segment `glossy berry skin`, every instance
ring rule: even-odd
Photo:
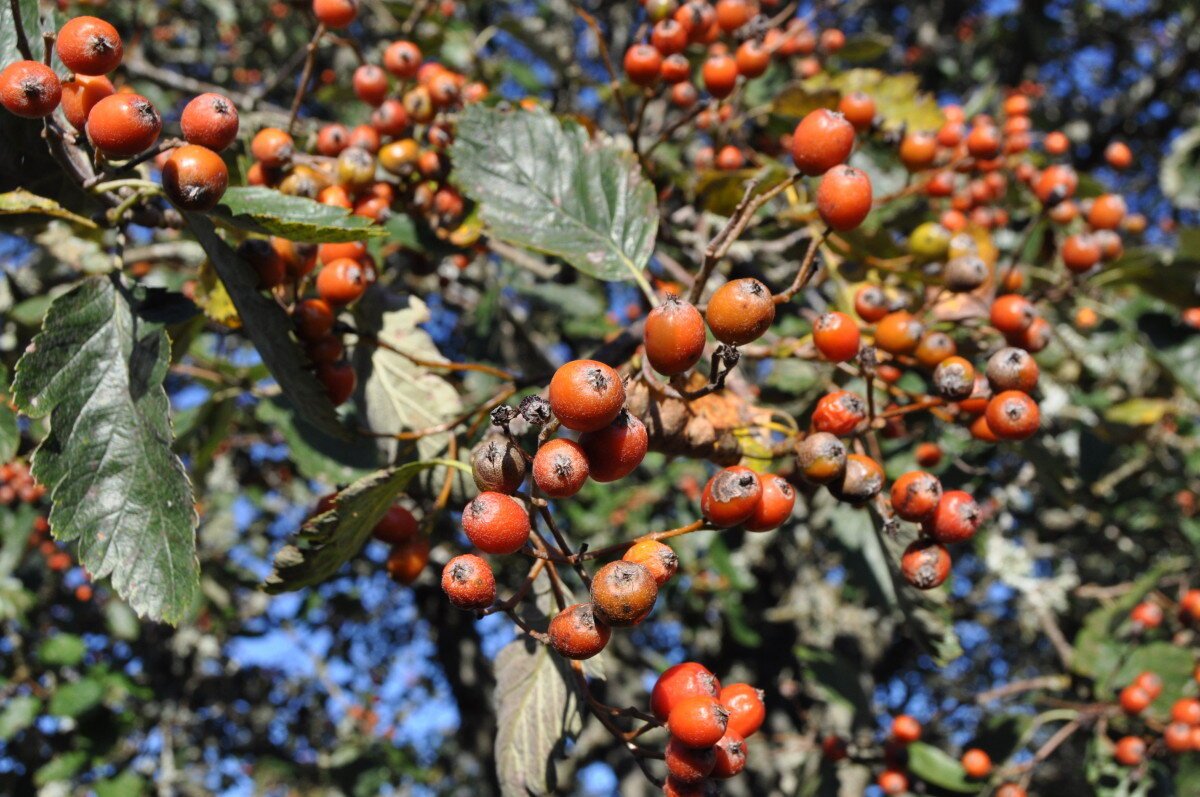
[[[255,135],[251,143],[251,153],[254,158],[268,168],[277,168],[283,166],[290,161],[294,152],[294,142],[291,135],[279,128],[264,128]]]
[[[1163,688],[1163,680],[1157,673],[1150,671],[1143,671],[1134,680],[1132,684],[1142,689],[1149,695],[1151,700],[1157,699],[1162,692]]]
[[[992,771],[992,761],[986,752],[977,748],[973,748],[964,752],[960,762],[968,778],[979,780],[986,778]]]
[[[721,691],[720,681],[706,668],[695,662],[685,662],[668,668],[660,675],[651,692],[650,705],[652,713],[661,721],[666,721],[673,709],[686,698],[700,696],[712,699],[718,697]]]
[[[580,436],[579,443],[587,458],[592,480],[602,483],[607,483],[621,479],[633,472],[642,461],[647,453],[649,440],[645,425],[637,417],[622,409],[610,424],[596,431],[586,432]]]
[[[596,613],[604,622],[613,627],[627,627],[639,624],[652,610],[657,597],[657,582],[649,570],[642,565],[622,560],[607,564],[598,570],[592,579],[591,596]]]
[[[59,105],[63,95],[62,83],[52,69],[36,61],[16,61],[0,72],[0,105],[16,116],[31,119],[49,116]]]
[[[330,29],[340,29],[349,25],[357,18],[359,0],[313,0],[312,8],[314,14],[320,22]]]
[[[849,158],[855,142],[855,128],[841,113],[821,108],[809,113],[799,122],[792,135],[792,154],[795,167],[806,176],[818,176],[843,163]]]
[[[485,560],[472,554],[465,554],[452,558],[443,568],[441,586],[451,603],[458,608],[469,611],[476,611],[488,608],[494,603],[496,596],[496,585],[492,568]]]
[[[658,81],[661,71],[663,55],[659,50],[649,44],[642,43],[631,46],[626,52],[624,59],[624,69],[629,80],[636,85],[645,87],[650,86]]]
[[[384,68],[398,78],[407,80],[416,77],[421,66],[423,57],[421,51],[417,45],[409,41],[400,40],[392,43],[385,49],[383,59]]]
[[[1145,760],[1146,744],[1142,739],[1134,736],[1126,736],[1117,741],[1114,750],[1114,758],[1119,764],[1129,767],[1140,765]]]
[[[833,434],[818,432],[805,437],[797,447],[797,465],[805,480],[818,484],[826,484],[842,476],[846,466],[847,454],[844,444]]]
[[[734,777],[743,771],[747,763],[747,747],[744,737],[732,730],[728,730],[717,743],[715,747],[716,762],[712,774],[715,779],[728,779]]]
[[[577,442],[564,438],[557,438],[548,441],[539,448],[532,462],[534,483],[550,498],[565,498],[576,494],[586,482],[589,474],[588,459],[583,449]]]
[[[932,134],[922,131],[915,131],[907,134],[901,142],[898,152],[898,156],[908,171],[917,172],[928,168],[933,165],[937,152],[937,140]]]
[[[709,93],[718,99],[722,99],[729,96],[734,90],[739,72],[736,60],[727,54],[713,54],[703,64],[701,74],[704,86]]]
[[[339,306],[348,304],[360,298],[367,288],[368,282],[365,270],[359,261],[348,258],[340,258],[323,267],[317,276],[316,287],[318,295],[330,305]]]
[[[857,356],[861,343],[861,337],[856,323],[845,313],[834,311],[825,313],[818,318],[813,327],[813,342],[819,352],[828,360],[835,362],[846,362]]]
[[[474,498],[463,510],[462,525],[468,539],[482,551],[492,554],[510,554],[520,550],[525,545],[531,529],[530,518],[524,506],[513,497],[499,492],[484,492]]]
[[[1119,695],[1119,703],[1123,711],[1128,715],[1135,716],[1142,713],[1153,701],[1151,695],[1139,686],[1131,684],[1122,689]]]
[[[993,303],[990,312],[991,325],[1007,337],[1020,334],[1028,328],[1036,316],[1033,306],[1026,298],[1016,294],[1008,294],[997,298]]]
[[[757,732],[765,720],[766,710],[763,700],[763,692],[746,683],[735,683],[724,687],[721,691],[719,699],[729,712],[728,731],[747,738]]]
[[[612,423],[620,412],[625,402],[625,390],[621,378],[612,367],[594,360],[576,360],[559,367],[550,381],[548,397],[554,413],[561,423],[568,428],[583,432],[597,431]]]
[[[329,334],[332,328],[335,318],[334,312],[327,302],[320,299],[304,299],[297,303],[293,311],[293,321],[295,325],[297,336],[304,341],[315,341]]]
[[[933,514],[942,496],[942,486],[937,477],[923,471],[912,471],[904,474],[894,482],[891,492],[891,502],[894,510],[898,516],[906,520],[920,522]]]
[[[355,390],[357,383],[356,372],[351,364],[344,361],[317,366],[316,375],[323,386],[330,400],[334,406],[338,406],[348,400]]]
[[[865,322],[874,323],[879,321],[889,313],[887,297],[879,286],[868,284],[860,287],[855,293],[855,311]]]
[[[901,558],[901,572],[907,583],[919,589],[926,590],[935,588],[941,585],[949,575],[952,562],[949,552],[940,544],[928,538],[912,542],[904,551]]]
[[[947,491],[943,495],[934,512],[922,524],[923,531],[934,540],[943,544],[952,544],[967,541],[973,537],[982,521],[982,513],[973,498],[965,491]]]
[[[106,76],[92,76],[76,75],[74,80],[62,86],[61,107],[69,123],[78,131],[85,131],[86,121],[93,107],[101,100],[115,93],[115,88]],[[0,87],[6,82],[0,76]]]
[[[119,159],[132,157],[150,148],[157,140],[162,127],[162,120],[156,108],[145,98],[137,94],[119,93],[100,100],[92,109],[87,121],[86,128],[89,139],[95,147],[109,157]]]
[[[875,334],[875,345],[887,353],[895,355],[912,353],[919,344],[924,328],[920,321],[906,311],[897,311],[886,314],[877,324]]]
[[[816,202],[818,213],[827,226],[836,231],[847,231],[856,228],[864,221],[871,211],[873,195],[870,179],[865,172],[850,166],[837,166],[824,174],[818,186],[816,194]]]
[[[743,523],[747,531],[768,531],[779,527],[790,518],[795,502],[796,494],[794,488],[782,477],[776,474],[766,474],[760,477],[762,488],[761,496],[749,518]]]
[[[758,474],[748,468],[741,466],[731,466],[720,471],[709,479],[703,491],[701,501],[701,510],[706,520],[713,525],[719,527],[731,527],[739,524],[751,517],[762,495],[762,486]]]
[[[390,507],[372,530],[372,536],[378,540],[393,545],[405,542],[417,536],[419,529],[417,520],[409,510],[401,505],[396,504]]]
[[[589,659],[602,651],[611,637],[611,629],[595,615],[593,604],[582,603],[570,606],[558,613],[550,622],[548,633],[551,645],[557,653],[569,659],[578,660]]]
[[[863,92],[852,92],[843,96],[839,103],[838,110],[857,131],[868,130],[873,124],[876,114],[876,103],[871,96]]]
[[[659,373],[669,376],[684,373],[693,367],[702,357],[706,338],[704,318],[695,306],[671,294],[647,315],[644,330],[644,341],[646,356],[652,368]]]
[[[969,361],[962,357],[952,356],[939,363],[935,369],[932,378],[935,389],[942,398],[954,401],[960,401],[971,396],[974,390],[976,375],[975,369]]]
[[[714,746],[725,734],[727,727],[728,712],[716,699],[704,696],[691,696],[680,701],[671,711],[667,721],[668,728],[673,738],[687,746],[695,748],[702,748]]]
[[[1125,142],[1114,141],[1107,146],[1104,153],[1106,160],[1111,167],[1118,170],[1123,170],[1128,168],[1132,164],[1133,158],[1131,150]]]
[[[1168,751],[1177,754],[1189,752],[1193,749],[1191,740],[1192,728],[1185,723],[1171,723],[1163,730],[1163,742]]]
[[[1040,373],[1038,365],[1028,351],[1014,347],[1006,347],[998,351],[989,358],[986,370],[986,376],[992,389],[997,392],[1015,390],[1027,393],[1033,390],[1037,385]]]
[[[735,54],[735,59],[738,68],[739,74],[748,79],[752,79],[760,76],[769,68],[771,54],[761,43],[754,39],[748,39],[739,46]]]
[[[1200,699],[1192,698],[1183,698],[1178,700],[1172,705],[1171,716],[1172,721],[1185,723],[1189,725],[1200,725]]]
[[[812,416],[812,427],[819,432],[826,432],[840,437],[850,434],[866,419],[867,409],[865,401],[858,395],[848,391],[836,391],[825,395],[819,400]]]
[[[698,748],[689,747],[677,739],[670,737],[665,750],[665,762],[669,775],[680,782],[690,784],[698,783],[711,775],[716,764],[716,751],[714,747]]]
[[[215,151],[221,151],[230,145],[236,138],[239,128],[239,118],[235,105],[227,98],[217,93],[207,93],[198,96],[189,102],[185,107],[181,117],[181,125],[184,137],[189,143],[203,146]]]
[[[123,55],[123,45],[117,30],[109,23],[92,16],[78,16],[66,22],[59,31],[56,41],[58,54],[64,65],[73,72],[89,76],[104,75],[120,66]]]
[[[922,730],[920,723],[914,718],[909,715],[899,715],[893,719],[891,730],[891,739],[900,745],[907,745],[916,742],[921,738]]]
[[[203,211],[214,208],[224,194],[228,184],[228,171],[226,165],[219,155],[206,147],[189,144],[177,148],[172,151],[162,169],[162,184],[167,197],[179,208],[190,211]]]
[[[677,572],[679,563],[678,557],[670,547],[664,543],[649,539],[644,539],[636,542],[628,549],[622,557],[623,561],[639,564],[648,570],[659,587],[665,583]]]
[[[986,411],[988,425],[999,438],[1007,440],[1022,440],[1031,436],[1037,431],[1040,421],[1040,415],[1037,403],[1025,393],[1017,390],[1008,390],[998,394],[989,401]]]
[[[710,329],[718,340],[728,345],[737,346],[752,342],[760,337],[768,330],[775,318],[775,307],[770,290],[755,278],[741,278],[725,283],[712,294],[706,309],[706,320]]]

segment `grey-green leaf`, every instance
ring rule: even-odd
[[[276,554],[273,571],[261,586],[271,594],[292,591],[318,584],[332,577],[345,562],[358,553],[369,537],[373,528],[414,476],[424,470],[442,465],[464,467],[462,463],[435,460],[411,463],[395,468],[381,470],[357,481],[338,493],[334,509],[316,516],[305,523],[296,538]]]
[[[291,336],[292,323],[282,307],[258,291],[255,273],[217,234],[209,219],[201,214],[186,213],[185,217],[224,285],[243,323],[244,330],[254,344],[264,363],[294,407],[312,427],[336,438],[347,439],[349,435],[339,422],[333,407],[321,385],[307,367],[307,362],[299,346]]]
[[[263,187],[250,186],[229,188],[217,208],[210,214],[213,219],[224,226],[261,234],[271,234],[281,236],[293,241],[312,243],[356,241],[385,236],[387,232],[370,218],[350,214],[345,208],[327,205],[302,197],[288,195]]]
[[[199,578],[195,533],[197,522],[189,479],[173,451],[168,398],[161,384],[167,372],[170,344],[162,327],[136,316],[132,302],[137,300],[109,278],[87,279],[53,301],[42,328],[18,364],[13,390],[17,403],[30,417],[50,417],[50,433],[33,454],[33,474],[47,487],[52,501],[50,525],[58,540],[77,543],[80,562],[95,579],[110,577],[115,590],[140,614],[175,624],[188,615],[198,594]]]
[[[40,699],[31,695],[20,695],[7,700],[3,708],[0,712],[0,741],[8,741],[26,728],[33,724],[41,710],[42,703]]]
[[[569,663],[525,635],[503,647],[495,661],[497,718],[498,728],[495,744],[497,773],[503,797],[523,797],[552,794],[555,789],[555,758],[561,754],[568,739],[577,737],[583,726],[582,706],[573,684]]]
[[[969,780],[960,763],[939,748],[919,741],[908,746],[908,767],[911,772],[923,781],[947,790],[967,794],[977,794],[984,786],[983,782]]]
[[[16,454],[19,446],[20,436],[16,414],[3,399],[3,391],[0,391],[0,462],[9,462]]]
[[[38,648],[38,658],[43,664],[51,666],[70,666],[75,665],[82,661],[86,651],[86,645],[83,639],[75,634],[63,633],[58,633],[44,641]]]
[[[54,692],[50,699],[48,711],[51,715],[60,716],[77,717],[96,707],[102,702],[104,695],[104,688],[101,682],[90,678],[86,678],[78,681],[60,685]]]
[[[544,110],[506,112],[473,104],[462,114],[452,152],[456,180],[466,194],[481,204],[480,213],[489,234],[504,241],[558,257],[587,274],[609,281],[634,279],[645,285],[643,272],[653,251],[658,219],[654,188],[644,177],[635,157],[610,143],[593,141],[583,127],[571,121],[562,122]]]

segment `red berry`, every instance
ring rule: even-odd
[[[692,784],[702,781],[712,773],[716,763],[716,752],[714,747],[698,748],[689,747],[673,737],[668,742],[665,751],[665,761],[669,775],[681,783]]]
[[[725,283],[713,293],[706,309],[706,322],[716,338],[727,345],[738,346],[754,341],[763,335],[775,319],[775,307],[770,290],[761,282],[753,278],[742,278]]]
[[[636,85],[645,87],[652,85],[659,79],[664,54],[650,44],[640,43],[632,46],[627,50],[624,59],[624,69],[629,80]]]
[[[673,295],[669,295],[664,302],[649,313],[646,319],[644,330],[645,352],[651,367],[660,373],[670,376],[686,372],[701,359],[705,343],[705,331],[704,318],[695,306]]]
[[[10,112],[22,118],[42,118],[50,115],[59,105],[63,95],[63,87],[58,77],[52,69],[36,61],[16,61],[5,68],[0,74],[0,103]]]
[[[992,767],[991,759],[985,751],[977,748],[973,748],[966,751],[962,756],[961,763],[967,777],[976,780],[981,780],[985,778],[991,773]]]
[[[132,157],[150,148],[157,140],[162,127],[162,120],[156,108],[144,96],[128,93],[118,93],[100,100],[93,108],[87,119],[86,129],[89,139],[95,147],[109,157],[120,159]]]
[[[708,522],[719,527],[729,527],[737,525],[751,517],[762,495],[761,481],[755,472],[743,466],[731,466],[720,471],[709,479],[703,491],[701,503],[702,513]]]
[[[923,531],[938,542],[944,544],[949,544],[967,541],[973,537],[982,520],[982,515],[974,499],[967,492],[955,490],[944,493],[933,514],[922,523]]]
[[[327,27],[333,29],[344,28],[354,21],[358,13],[359,0],[313,0],[312,9],[317,19]]]
[[[586,432],[579,437],[579,444],[586,455],[591,477],[595,482],[606,483],[621,479],[633,472],[643,460],[647,452],[649,441],[647,429],[641,420],[623,408],[611,423],[599,430]]]
[[[181,125],[184,137],[189,143],[203,146],[215,151],[223,150],[235,140],[239,127],[239,117],[235,106],[227,97],[213,93],[207,93],[198,96],[189,102],[185,107],[181,117]]]
[[[659,541],[648,539],[644,539],[635,542],[625,553],[622,557],[623,561],[631,562],[645,567],[655,579],[656,584],[660,587],[670,579],[678,569],[679,561],[677,556],[669,546]]]
[[[824,395],[818,402],[812,416],[812,427],[819,432],[825,432],[838,436],[850,435],[867,417],[867,405],[861,397],[851,392],[842,390]]]
[[[891,490],[891,503],[897,515],[906,520],[921,521],[933,514],[942,496],[942,486],[937,477],[922,471],[910,471],[897,479]]]
[[[734,683],[721,689],[719,700],[729,712],[728,731],[747,738],[753,735],[763,724],[766,714],[762,691],[744,683]]]
[[[123,45],[117,30],[109,23],[92,16],[80,16],[67,21],[58,32],[56,45],[59,56],[65,66],[73,72],[91,76],[107,74],[120,65],[123,55]]]
[[[891,730],[891,738],[898,743],[904,745],[910,744],[917,741],[921,738],[922,729],[920,724],[916,719],[909,715],[899,715],[893,719]]]
[[[316,285],[317,292],[322,299],[331,305],[336,306],[348,304],[360,298],[367,288],[368,282],[366,271],[359,261],[348,258],[340,258],[323,267],[317,276]]]
[[[548,441],[539,448],[532,462],[534,482],[550,498],[564,498],[576,494],[587,481],[589,473],[588,458],[579,443],[565,438],[557,438]]]
[[[179,208],[190,211],[204,211],[215,207],[225,193],[228,183],[228,172],[225,162],[215,152],[203,146],[189,144],[174,149],[163,166],[161,179],[166,196]]]
[[[816,194],[816,201],[818,213],[827,226],[837,231],[847,231],[858,227],[865,219],[870,212],[872,204],[872,189],[870,180],[865,172],[850,166],[837,166],[825,173],[820,182]]]
[[[926,590],[935,588],[941,585],[949,575],[952,561],[949,552],[940,544],[931,539],[915,540],[905,550],[901,558],[901,572],[907,582],[918,589]]]
[[[850,156],[855,140],[854,126],[840,113],[821,108],[809,113],[799,122],[792,135],[792,155],[796,168],[806,176],[819,176],[845,162]]]
[[[441,586],[451,603],[458,608],[466,610],[482,610],[492,605],[496,597],[496,586],[493,572],[489,564],[480,557],[470,554],[464,554],[451,559],[445,566],[442,573]]]
[[[715,745],[716,761],[712,776],[719,779],[729,779],[741,773],[745,768],[747,761],[747,746],[744,738],[732,730],[728,730]]]
[[[761,495],[751,515],[743,524],[748,531],[765,531],[777,528],[789,519],[795,504],[796,494],[791,484],[781,476],[774,474],[764,474],[760,479],[762,490]]]
[[[419,529],[417,520],[408,509],[395,503],[388,510],[372,530],[373,537],[383,542],[394,545],[411,540],[417,536]]]
[[[861,339],[857,324],[845,313],[833,311],[822,314],[813,326],[813,340],[814,344],[823,357],[834,362],[846,362],[858,355]]]
[[[531,529],[530,518],[524,506],[513,497],[497,492],[484,492],[475,497],[464,509],[462,517],[463,529],[471,543],[488,554],[510,554],[520,550],[525,545]]]
[[[726,734],[728,712],[716,699],[704,696],[692,696],[683,699],[672,709],[667,721],[668,728],[672,736],[686,746],[697,748],[712,747]]]
[[[721,686],[718,680],[707,668],[695,662],[685,662],[666,669],[659,677],[651,693],[650,702],[651,712],[661,721],[665,721],[676,706],[686,698],[696,696],[715,698],[721,693]]]
[[[551,646],[561,655],[569,659],[580,660],[591,658],[603,650],[611,637],[611,629],[595,615],[593,605],[588,602],[570,606],[560,612],[551,620],[548,631]]]

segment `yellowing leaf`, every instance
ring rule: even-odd
[[[243,324],[224,285],[217,276],[210,262],[206,260],[199,269],[195,299],[196,303],[210,320],[232,329],[238,329]]]
[[[87,228],[96,229],[97,225],[89,219],[78,215],[64,208],[55,201],[32,193],[23,189],[18,189],[0,195],[0,215],[12,215],[29,214],[49,216],[66,220]]]
[[[1133,398],[1108,408],[1104,415],[1105,419],[1111,422],[1135,426],[1145,426],[1152,425],[1160,421],[1172,408],[1172,403],[1169,399],[1153,398]]]

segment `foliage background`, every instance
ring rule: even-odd
[[[606,703],[640,706],[657,670],[686,657],[704,662],[724,679],[751,681],[768,691],[768,738],[752,748],[750,775],[729,790],[741,794],[829,794],[834,780],[814,748],[819,733],[880,736],[889,716],[905,710],[926,723],[931,745],[953,752],[969,743],[1011,751],[1035,714],[1023,700],[978,706],[976,695],[1017,679],[1069,669],[1104,697],[1120,679],[1107,662],[1162,661],[1163,649],[1134,654],[1118,618],[1143,593],[1160,588],[1173,595],[1196,575],[1200,337],[1179,323],[1179,307],[1196,303],[1200,256],[1200,45],[1194,4],[1167,2],[897,2],[852,0],[815,9],[820,23],[843,27],[861,64],[914,72],[939,98],[972,103],[1025,80],[1045,88],[1034,117],[1042,129],[1066,125],[1079,160],[1154,222],[1146,243],[1103,275],[1115,297],[1099,330],[1080,335],[1065,307],[1042,363],[1045,427],[1040,445],[981,450],[952,430],[940,440],[953,455],[942,478],[993,502],[998,514],[973,553],[957,560],[948,601],[919,610],[897,595],[867,515],[815,498],[779,534],[686,537],[679,547],[685,575],[671,584],[649,623],[616,638],[606,657]],[[245,391],[219,391],[174,372],[167,379],[178,445],[199,494],[202,587],[192,619],[177,628],[142,622],[102,584],[88,602],[76,599],[82,569],[53,572],[24,551],[32,514],[0,511],[0,791],[10,794],[199,794],[496,794],[492,661],[514,632],[502,615],[476,621],[446,604],[431,570],[410,589],[388,581],[379,542],[321,587],[270,597],[258,589],[275,553],[325,491],[371,465],[308,450],[274,401],[255,396],[267,375],[245,338],[200,328],[188,331],[183,362],[202,362]],[[429,309],[421,325],[444,356],[543,370],[590,349],[626,324],[637,290],[624,283],[598,283],[563,267],[549,283],[498,256],[458,277],[433,255],[408,263],[410,289]],[[190,91],[176,73],[263,99],[243,113],[244,129],[256,129],[290,99],[294,79],[271,80],[301,50],[312,29],[306,3],[164,0],[104,5],[132,43],[125,76],[175,119]],[[473,69],[509,99],[535,94],[563,114],[581,114],[617,130],[593,40],[568,2],[462,2],[453,21],[419,26],[421,43],[456,67]],[[42,318],[48,293],[101,263],[104,244],[56,223],[32,236],[17,218],[0,238],[0,361],[6,377]],[[604,490],[592,486],[562,510],[574,537],[599,545],[627,530],[666,528],[691,515],[706,466],[654,457],[631,479]],[[636,794],[644,787],[633,761],[592,721],[557,766],[561,794]],[[1040,769],[1037,787],[1044,794],[1128,794],[1104,751],[1081,734]],[[0,191],[20,183],[45,196],[63,190],[57,171],[7,118],[1,121]],[[763,400],[801,416],[824,387],[819,371],[801,362],[758,373]],[[203,258],[192,244],[135,230],[127,260],[167,258],[149,279],[172,288]],[[305,109],[316,116],[363,116],[348,88],[350,54],[329,49],[319,65],[332,74]],[[1200,792],[1200,769],[1194,761],[1135,786],[1141,793],[1184,794]],[[588,3],[619,53],[633,28],[632,3]],[[356,32],[370,38],[409,10],[405,2],[374,0]],[[1134,147],[1136,168],[1120,177],[1103,166],[1100,152],[1115,135]],[[454,515],[438,519],[435,564],[464,547]],[[889,474],[911,465],[911,441],[889,444]],[[870,771],[861,766],[841,771],[844,794],[861,793]],[[485,396],[490,385],[468,378],[459,387],[469,397]],[[1024,755],[1046,736],[1032,731]]]

